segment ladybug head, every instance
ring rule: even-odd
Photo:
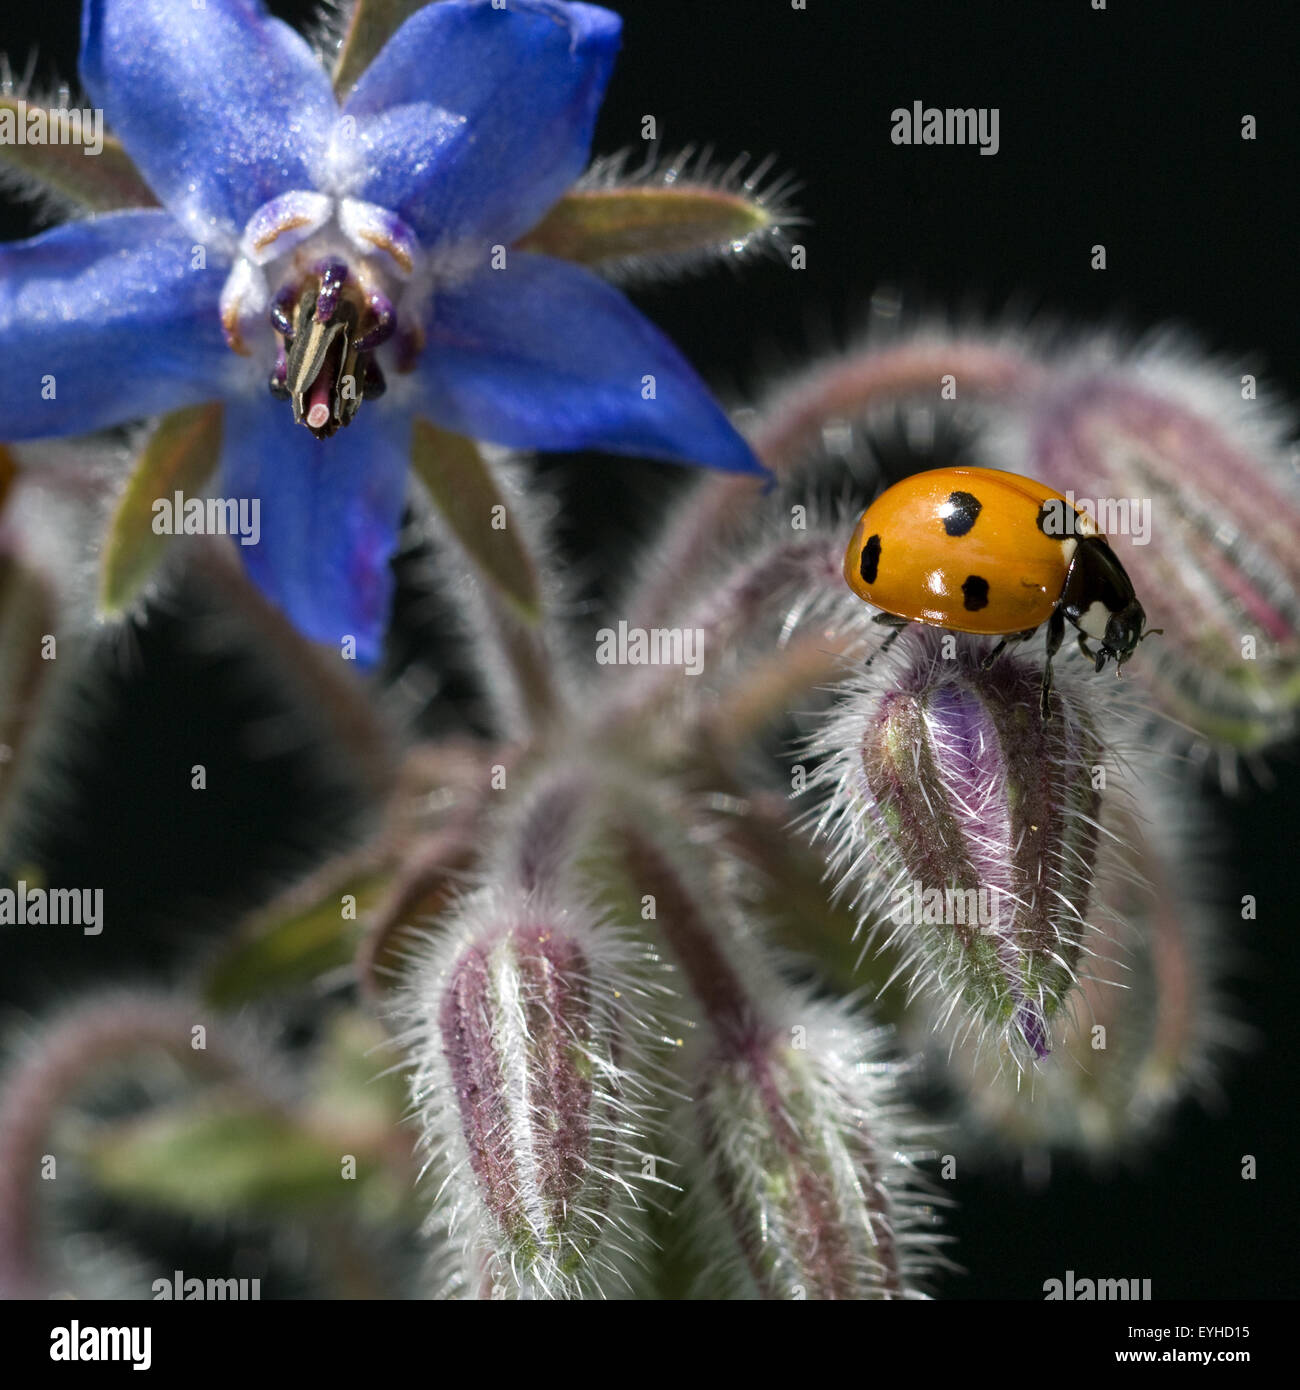
[[[1104,537],[1099,535],[1079,540],[1060,600],[1065,616],[1099,644],[1094,659],[1099,672],[1107,659],[1114,659],[1118,673],[1142,639],[1156,630],[1146,629],[1146,616],[1126,572]]]
[[[1144,609],[1134,597],[1121,609],[1112,613],[1107,622],[1101,649],[1104,654],[1115,660],[1118,671],[1145,637],[1158,634],[1163,630],[1147,628]]]

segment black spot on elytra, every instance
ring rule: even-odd
[[[881,537],[876,533],[870,537],[862,551],[860,563],[860,571],[861,577],[865,583],[870,584],[874,583],[877,577],[881,552]]]
[[[982,504],[973,494],[962,491],[954,491],[949,496],[945,505],[946,510],[943,520],[944,529],[949,536],[956,537],[965,535],[972,529],[982,508]]]
[[[977,575],[969,575],[962,585],[962,591],[964,599],[964,608],[968,611],[977,611],[984,608],[988,605],[989,585],[987,580]]]
[[[1084,535],[1080,527],[1080,515],[1064,499],[1050,498],[1041,503],[1036,519],[1037,529],[1045,535],[1058,540]]]

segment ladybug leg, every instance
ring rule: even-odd
[[[1065,620],[1064,615],[1059,606],[1053,613],[1048,622],[1046,657],[1040,693],[1040,713],[1042,720],[1047,721],[1051,716],[1050,697],[1052,689],[1052,659],[1060,649],[1064,640]]]
[[[1019,643],[1031,638],[1038,629],[1034,627],[1008,636],[1001,639],[995,648],[986,654],[981,663],[981,668],[987,670],[994,664],[1006,646],[1012,643]]]
[[[1007,645],[1010,639],[1002,637],[995,647],[985,654],[980,663],[981,670],[988,670],[995,662]]]
[[[1078,646],[1088,660],[1093,661],[1095,672],[1101,672],[1106,660],[1106,652],[1100,651],[1094,652],[1087,643],[1086,634],[1081,631],[1078,636]]]
[[[872,620],[875,624],[891,627],[891,630],[877,650],[869,656],[864,664],[866,668],[870,667],[876,658],[888,651],[904,629],[910,625],[910,620],[888,613],[882,612],[875,615]]]

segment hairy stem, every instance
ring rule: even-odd
[[[34,1298],[47,1295],[49,1278],[38,1241],[39,1187],[42,1160],[57,1113],[95,1073],[141,1051],[161,1051],[204,1080],[231,1080],[253,1087],[249,1071],[240,1059],[217,1040],[215,1045],[196,1050],[192,1045],[192,1030],[207,1011],[200,1005],[162,996],[131,993],[105,999],[70,1014],[45,1032],[36,1048],[10,1068],[0,1088],[0,1297]]]
[[[802,456],[815,447],[826,424],[837,419],[856,419],[890,401],[927,394],[937,398],[943,376],[952,375],[962,396],[997,399],[1033,386],[1041,374],[1039,367],[1017,354],[979,341],[912,342],[850,355],[835,365],[810,371],[780,393],[757,420],[750,439],[759,458],[779,479],[795,471]],[[648,576],[629,604],[633,624],[650,628],[664,617],[718,546],[737,535],[764,493],[761,484],[750,478],[722,476],[703,481],[687,498],[650,561]]]

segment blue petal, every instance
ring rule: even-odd
[[[283,611],[303,635],[343,653],[345,638],[354,638],[358,666],[369,668],[380,659],[394,585],[390,562],[395,553],[410,463],[411,417],[376,402],[364,403],[350,425],[330,439],[318,440],[303,426],[294,424],[289,406],[266,395],[230,403],[225,412],[219,496],[259,500],[260,538],[256,545],[240,548],[247,571],[264,594]]]
[[[396,32],[357,83],[343,110],[356,120],[356,132],[338,146],[348,192],[397,212],[431,245],[469,241],[483,244],[485,266],[492,243],[508,244],[530,229],[582,172],[588,159],[595,120],[619,45],[621,22],[615,14],[591,5],[554,3],[549,0],[510,0],[509,9],[494,8],[487,0],[444,0],[419,11]]]
[[[122,211],[64,225],[29,240],[0,246],[0,338],[7,346],[5,368],[0,374],[0,436],[13,440],[82,433],[214,398],[233,388],[249,368],[228,350],[221,331],[217,305],[225,268],[192,269],[192,239],[165,210]]]
[[[483,272],[458,290],[435,295],[427,344],[418,364],[419,411],[447,429],[508,446],[546,450],[594,449],[701,464],[725,470],[761,473],[765,471],[675,347],[616,290],[578,266],[542,256],[510,252],[507,270]]]
[[[269,198],[293,188],[315,188],[337,111],[328,74],[305,40],[285,24],[268,16],[259,0],[108,0],[85,0],[79,69],[86,88],[158,197],[200,240],[220,238],[228,249],[254,210]]]

